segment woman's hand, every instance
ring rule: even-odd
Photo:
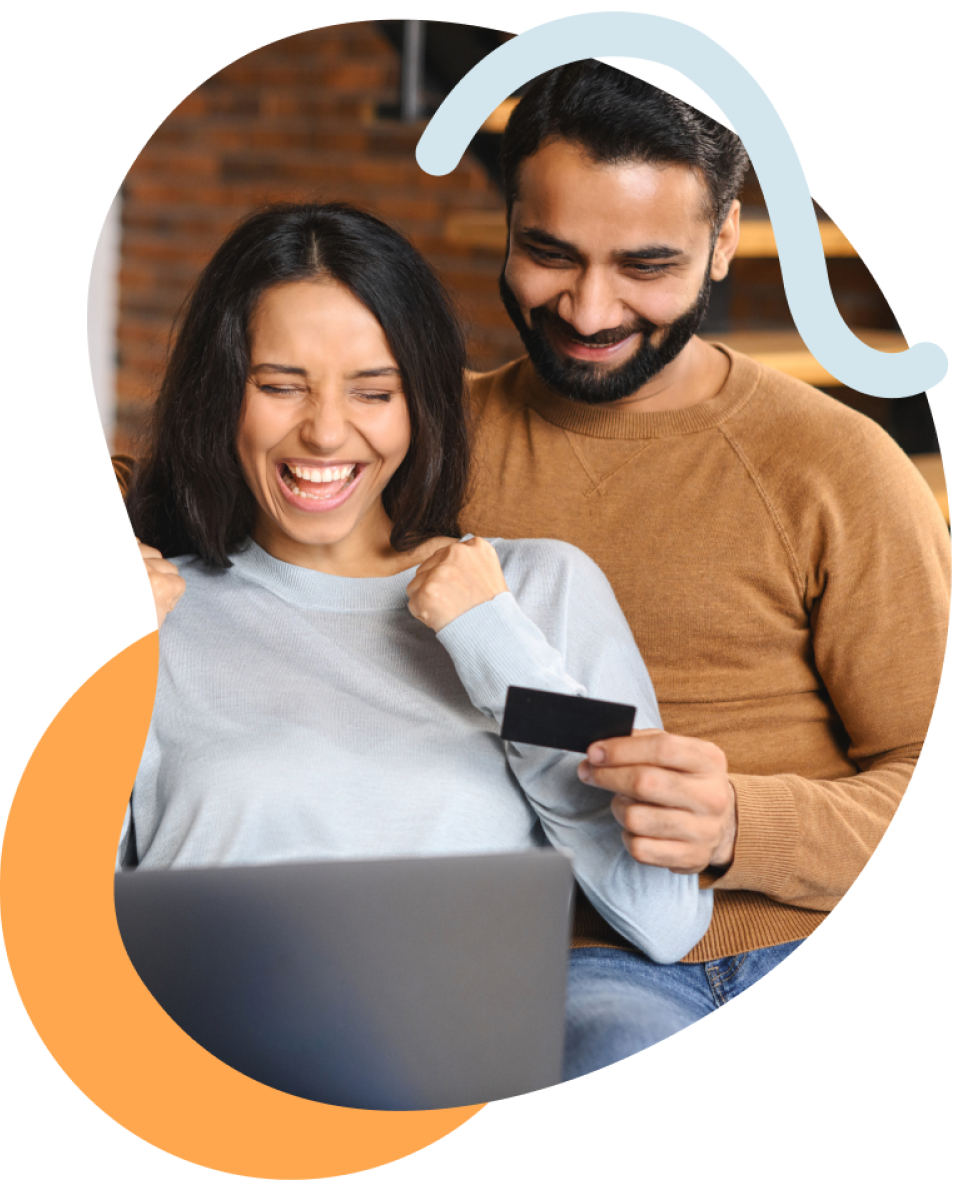
[[[452,543],[442,548],[419,565],[416,575],[407,587],[409,612],[435,631],[440,630],[468,610],[508,590],[495,549],[484,539],[475,537],[465,541]]]
[[[159,550],[144,544],[137,540],[150,583],[157,615],[157,623],[158,629],[166,617],[175,606],[184,592],[186,584],[173,563],[163,558]]]

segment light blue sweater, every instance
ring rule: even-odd
[[[343,579],[280,562],[252,542],[227,571],[208,571],[194,557],[176,559],[188,588],[161,630],[159,681],[149,736],[136,780],[124,840],[146,867],[230,865],[294,860],[492,852],[552,844],[573,853],[575,876],[592,903],[613,927],[658,962],[675,961],[696,945],[710,923],[713,896],[694,877],[640,865],[627,854],[606,792],[582,784],[575,774],[581,755],[500,741],[499,732],[507,686],[512,684],[635,704],[638,728],[661,725],[656,700],[642,660],[606,578],[587,556],[562,541],[494,541],[510,591],[463,614],[435,635],[408,612],[406,590],[414,569],[387,578]]]

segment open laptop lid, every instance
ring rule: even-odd
[[[338,1105],[390,1110],[428,1109],[483,1103],[560,1082],[572,888],[571,861],[556,851],[544,849],[524,853],[124,872],[116,876],[116,911],[123,942],[138,974],[166,1012],[203,1047],[236,1069],[268,1085],[306,1098]]]

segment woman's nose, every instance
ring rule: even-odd
[[[341,401],[327,397],[317,397],[309,402],[307,411],[300,432],[302,440],[313,449],[325,452],[335,451],[343,445],[348,435],[348,425]]]

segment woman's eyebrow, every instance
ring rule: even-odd
[[[300,367],[271,363],[262,363],[252,367],[252,372],[256,372],[263,370],[279,373],[307,377],[307,371]]]
[[[393,366],[377,367],[345,373],[345,379],[349,380],[354,379],[392,376],[397,377],[401,376],[400,368]],[[302,377],[308,377],[308,371],[301,367],[272,363],[264,363],[252,366],[252,372],[266,371]]]

